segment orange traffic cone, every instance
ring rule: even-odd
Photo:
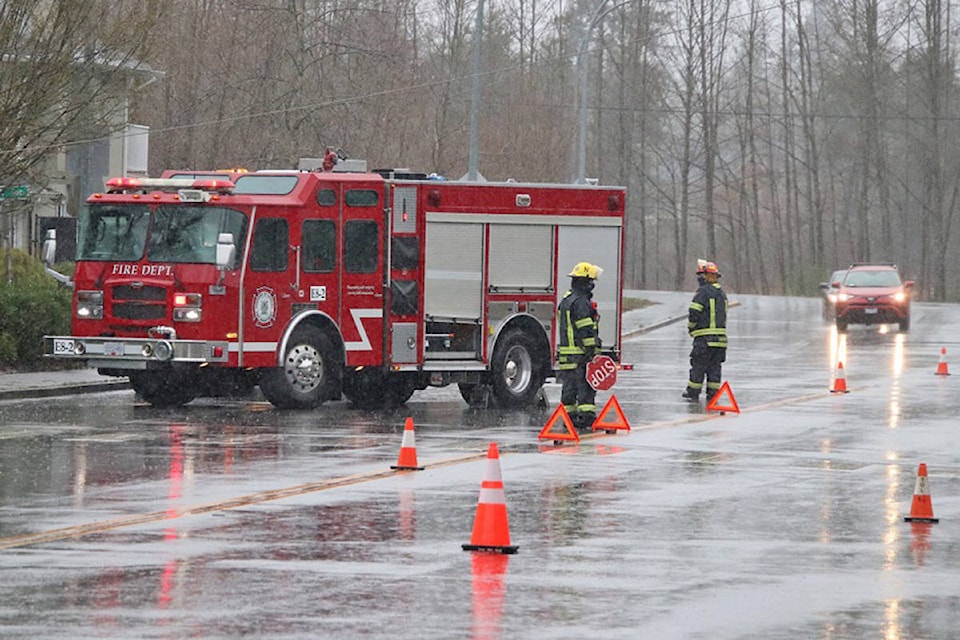
[[[947,364],[946,359],[946,348],[942,347],[941,353],[938,364],[937,369],[935,373],[937,375],[950,375]]]
[[[470,543],[461,545],[464,551],[483,551],[512,554],[517,552],[518,546],[511,546],[506,507],[497,444],[490,442],[487,455],[487,464],[484,478],[482,482]]]
[[[417,461],[413,421],[412,418],[408,417],[405,424],[398,461],[396,465],[392,465],[390,469],[403,470],[423,470],[424,466],[418,466]]]
[[[844,375],[844,367],[842,361],[838,362],[837,371],[834,382],[833,388],[831,389],[831,393],[849,393],[848,392]]]
[[[930,498],[926,464],[920,463],[916,480],[910,515],[905,517],[903,521],[910,522],[914,522],[937,523],[940,519],[933,517],[932,502]]]

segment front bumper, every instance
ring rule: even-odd
[[[838,307],[836,311],[836,320],[852,324],[874,324],[897,323],[909,317],[909,308],[866,304],[862,305],[848,305],[842,308]]]
[[[72,360],[85,360],[90,367],[121,369],[145,369],[156,365],[174,362],[193,363],[226,363],[229,356],[229,343],[205,341],[156,338],[126,338],[59,336],[43,336],[43,352],[45,357]]]

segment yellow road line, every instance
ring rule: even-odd
[[[16,536],[0,538],[0,550],[76,538],[92,534],[128,527],[243,507],[386,478],[411,471],[397,471],[389,469],[327,479],[320,481],[244,495],[221,501],[148,513]],[[748,408],[741,412],[758,412],[820,399],[830,395],[830,391],[784,399]],[[648,424],[633,430],[661,429],[703,422],[725,416],[707,413],[671,421]],[[428,469],[454,465],[482,459],[487,456],[485,452],[447,459],[425,465]],[[610,435],[602,430],[580,435],[580,441],[597,439]]]
[[[243,507],[340,487],[392,477],[400,473],[411,473],[407,471],[387,470],[357,474],[250,494],[221,501],[148,513],[16,536],[0,538],[0,549],[7,549],[75,538],[116,529]],[[486,458],[486,451],[480,453],[443,460],[426,465],[427,469],[454,465]]]

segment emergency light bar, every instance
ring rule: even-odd
[[[235,184],[229,179],[218,179],[204,178],[200,179],[188,178],[154,178],[118,177],[109,179],[105,183],[107,193],[114,193],[132,191],[138,191],[145,192],[150,190],[176,192],[182,190],[194,190],[221,193],[229,193],[235,188]]]

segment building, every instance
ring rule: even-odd
[[[134,93],[163,77],[162,73],[139,61],[127,60],[117,63],[105,60],[84,61],[107,69],[107,73],[122,75],[126,90],[112,98],[108,107],[109,117],[96,127],[103,135],[94,135],[79,143],[57,148],[50,152],[39,178],[30,184],[5,185],[0,191],[0,231],[4,247],[13,247],[39,256],[39,249],[48,229],[58,229],[58,261],[69,261],[73,259],[75,232],[75,220],[86,198],[91,194],[104,188],[104,180],[109,177],[147,175],[149,127],[129,122],[129,105]]]

